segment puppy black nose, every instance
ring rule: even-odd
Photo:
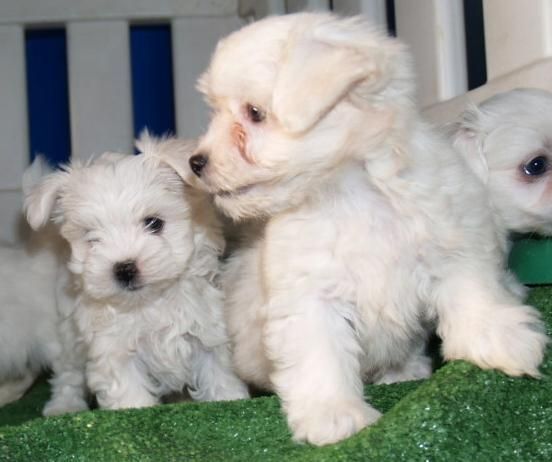
[[[191,169],[196,176],[200,177],[202,171],[207,164],[208,162],[208,156],[202,153],[200,153],[192,156],[189,160],[189,164]]]
[[[135,262],[136,261],[128,260],[127,261],[119,262],[114,265],[113,270],[115,278],[117,281],[123,288],[133,290],[136,286],[136,282],[138,277],[139,271]]]

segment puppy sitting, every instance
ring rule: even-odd
[[[552,94],[544,90],[532,89],[517,89],[509,92],[498,94],[487,100],[478,107],[474,106],[467,109],[448,130],[455,147],[465,158],[473,170],[486,185],[496,221],[502,229],[518,232],[538,232],[544,234],[552,234]]]
[[[231,257],[225,276],[228,328],[233,343],[235,364],[242,379],[277,391],[295,438],[319,445],[339,441],[377,420],[380,413],[364,402],[362,381],[386,382],[427,377],[431,369],[423,352],[428,322],[436,322],[446,359],[466,359],[482,367],[499,369],[511,375],[537,375],[547,340],[537,313],[503,287],[504,258],[496,230],[485,205],[480,200],[483,186],[453,150],[420,120],[413,102],[414,87],[410,57],[400,42],[375,31],[360,18],[341,19],[331,15],[306,13],[265,19],[235,32],[218,44],[210,65],[198,84],[213,110],[213,119],[194,156],[171,160],[183,175],[192,170],[200,186],[214,195],[216,204],[234,220],[264,218],[267,223],[254,241]]]
[[[227,337],[222,317],[222,295],[216,284],[219,269],[218,257],[224,248],[220,230],[206,200],[186,186],[174,171],[157,159],[161,153],[176,149],[184,153],[190,146],[171,140],[157,142],[146,137],[138,143],[143,154],[136,156],[107,154],[86,166],[76,163],[65,170],[48,176],[26,198],[27,218],[35,230],[46,224],[51,217],[59,224],[61,235],[70,243],[71,255],[69,265],[78,294],[73,316],[78,336],[73,346],[74,358],[67,367],[86,375],[86,383],[102,408],[144,407],[158,403],[161,396],[187,387],[191,397],[200,400],[222,400],[248,397],[246,387],[231,371]],[[72,383],[58,383],[52,399],[60,413],[64,411],[65,389]]]

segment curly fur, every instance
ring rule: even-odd
[[[62,171],[48,175],[28,196],[25,202],[28,220],[35,229],[53,219],[72,249],[68,266],[76,292],[75,307],[67,333],[74,333],[67,352],[66,370],[53,379],[53,396],[44,412],[54,414],[75,410],[72,403],[84,397],[86,384],[102,408],[144,407],[158,403],[162,396],[186,387],[193,398],[200,400],[220,400],[248,397],[246,386],[232,373],[227,338],[222,315],[222,293],[217,284],[219,269],[218,258],[224,247],[220,227],[205,196],[190,189],[170,167],[160,160],[160,154],[175,150],[185,155],[190,144],[167,139],[155,140],[145,136],[138,143],[143,152],[136,156],[108,153],[84,165],[75,162]],[[116,264],[130,261],[135,262],[137,277],[133,285],[126,286],[116,277]],[[165,223],[158,233],[147,227],[146,217],[158,217]]]
[[[361,18],[342,19],[328,14],[305,13],[269,18],[250,25],[222,40],[198,85],[214,111],[211,123],[190,163],[198,185],[214,195],[216,204],[234,220],[262,219],[267,222],[255,238],[231,258],[225,273],[227,323],[234,349],[234,363],[242,379],[277,391],[295,439],[319,445],[339,441],[377,420],[380,413],[363,400],[362,381],[386,382],[426,377],[430,374],[429,360],[423,354],[428,324],[436,323],[446,360],[465,359],[485,368],[495,368],[512,375],[537,375],[547,340],[537,311],[525,305],[504,286],[504,244],[482,198],[484,187],[450,145],[423,122],[415,110],[411,57],[401,43],[374,29]]]

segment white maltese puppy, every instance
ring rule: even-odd
[[[449,145],[424,124],[415,110],[411,58],[401,43],[373,29],[360,18],[341,19],[328,14],[305,13],[269,18],[247,26],[221,41],[199,86],[214,111],[210,126],[188,163],[200,185],[215,196],[216,205],[236,220],[264,217],[267,221],[259,237],[231,258],[225,277],[228,328],[233,344],[235,365],[242,379],[277,391],[295,438],[318,445],[337,442],[379,419],[380,413],[363,400],[363,378],[378,383],[427,377],[430,373],[429,361],[423,354],[428,322],[436,322],[445,359],[465,359],[485,368],[495,368],[514,376],[537,375],[547,340],[537,311],[523,304],[503,286],[504,256],[486,205],[480,201],[483,186]],[[176,168],[184,173],[185,163],[173,159]]]
[[[482,103],[479,107],[473,106],[467,109],[449,129],[455,147],[466,159],[473,170],[486,185],[497,224],[505,230],[520,232],[536,232],[552,235],[552,94],[546,91],[537,89],[517,89],[512,91],[496,95]]]
[[[156,141],[145,137],[138,144],[142,154],[137,156],[108,153],[86,166],[75,163],[65,170],[47,176],[26,199],[27,218],[33,228],[38,229],[52,218],[60,227],[60,234],[70,243],[71,253],[69,265],[77,290],[77,300],[73,318],[77,331],[76,341],[72,348],[74,357],[67,366],[73,375],[58,376],[51,407],[58,413],[70,410],[81,383],[73,381],[80,373],[101,408],[143,407],[157,404],[163,395],[187,388],[192,398],[199,400],[224,400],[248,397],[247,389],[231,370],[229,347],[222,312],[222,292],[217,286],[219,267],[218,258],[223,249],[221,230],[204,195],[193,192],[170,167],[159,160],[159,156],[177,149],[183,155],[190,149],[189,145],[175,140]]]
[[[64,299],[62,283],[66,276],[64,261],[67,255],[67,246],[57,234],[51,225],[39,232],[31,233],[23,245],[0,245],[0,406],[19,399],[32,384],[41,371],[48,369],[57,369],[61,367],[59,360],[62,348],[57,329],[62,317],[58,311],[58,306],[63,309],[67,307],[65,303],[58,304],[58,298]],[[38,155],[33,163],[25,172],[23,178],[23,191],[27,192],[45,175],[52,172],[44,159]]]

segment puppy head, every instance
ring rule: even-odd
[[[546,234],[552,233],[552,94],[542,90],[532,89],[517,89],[512,91],[496,95],[484,102],[478,107],[471,107],[462,114],[458,122],[452,126],[452,136],[455,147],[461,153],[478,176],[486,183],[492,203],[499,218],[509,230],[520,232],[540,232]]]
[[[355,161],[361,165],[365,153],[378,146],[401,121],[405,106],[410,107],[413,93],[409,59],[400,43],[375,30],[359,18],[342,19],[328,14],[302,13],[266,19],[245,27],[229,36],[218,44],[210,65],[198,84],[213,112],[210,128],[200,141],[197,153],[189,159],[189,167],[198,177],[202,186],[215,195],[215,201],[226,213],[235,218],[269,215],[300,203],[314,186],[327,178],[345,162]]]
[[[105,155],[87,165],[74,164],[64,170],[49,175],[29,193],[25,202],[27,217],[33,228],[40,227],[52,217],[59,224],[62,236],[70,243],[71,251],[70,270],[79,277],[84,292],[93,299],[111,303],[116,307],[131,306],[143,298],[156,297],[182,275],[199,269],[194,267],[201,231],[197,229],[193,216],[191,193],[174,170],[157,159],[164,147],[150,139],[141,141],[145,153],[138,155]],[[217,249],[214,244],[210,250],[215,261]]]

